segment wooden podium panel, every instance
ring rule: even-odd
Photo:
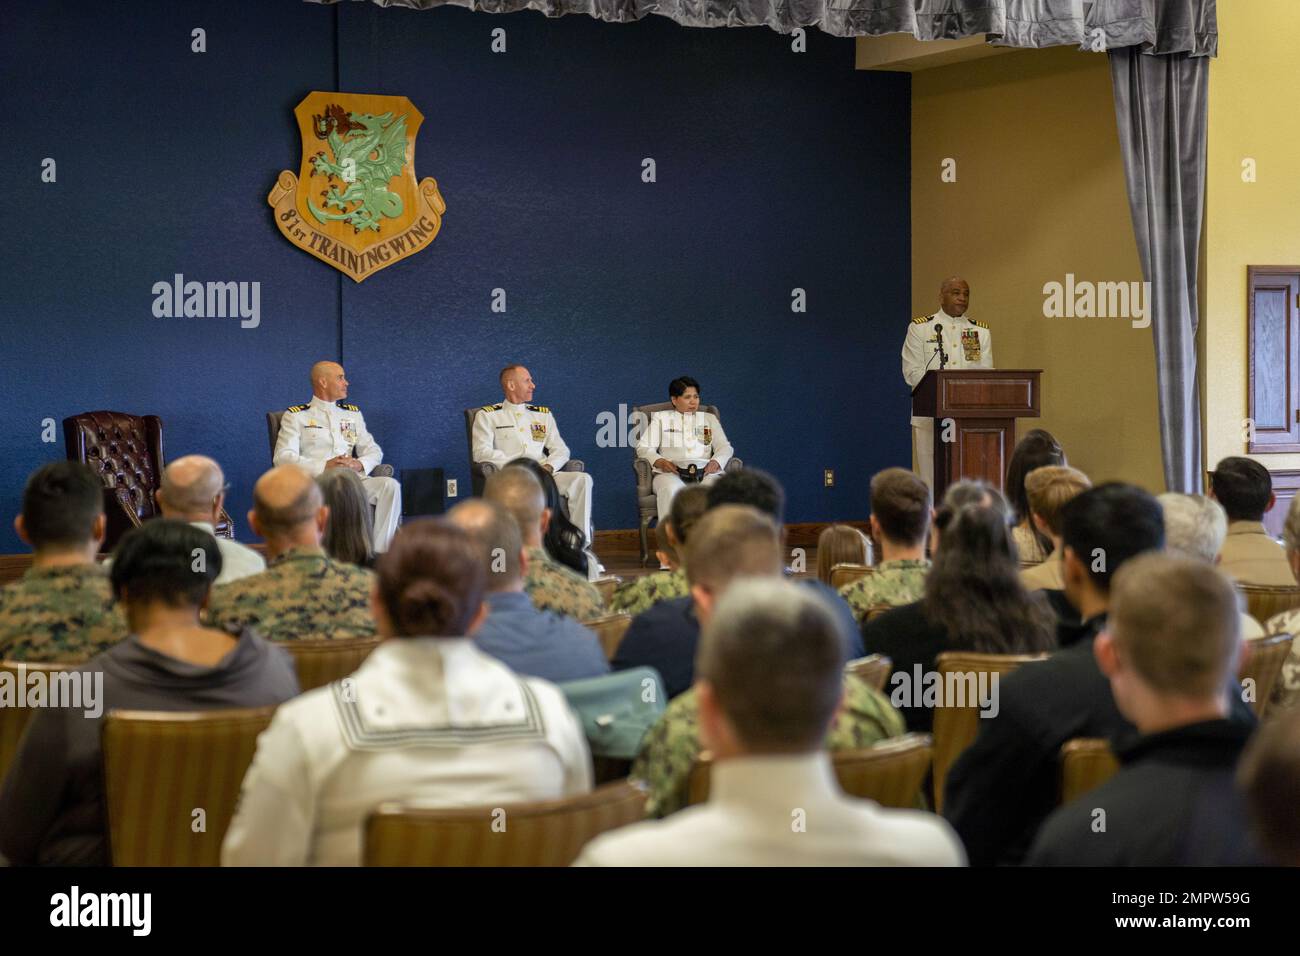
[[[935,418],[934,434],[935,444],[933,484],[935,499],[939,499],[949,485],[965,478],[985,480],[999,489],[1004,489],[1006,471],[1015,443],[1015,426],[1017,417],[1040,417],[1040,370],[1005,370],[961,369],[927,372],[913,393],[913,415]]]

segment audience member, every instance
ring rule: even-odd
[[[199,615],[224,561],[212,535],[185,522],[159,517],[127,533],[117,548],[111,576],[113,591],[127,619],[130,635],[70,675],[80,686],[79,700],[53,700],[34,715],[0,791],[0,851],[15,865],[105,865],[109,862],[104,804],[101,739],[103,714],[111,710],[190,711],[276,705],[296,695],[299,688],[293,664],[287,654],[246,629],[238,638],[200,625]],[[50,685],[68,690],[70,681]]]
[[[553,561],[573,571],[586,580],[594,580],[602,570],[592,551],[585,532],[571,521],[567,509],[567,500],[560,492],[553,474],[539,462],[529,457],[522,457],[510,461],[506,467],[520,467],[529,471],[537,480],[544,493],[544,506],[550,514],[543,531],[541,545]]]
[[[520,675],[541,678],[558,683],[607,674],[610,668],[596,635],[569,616],[537,609],[524,592],[524,574],[529,560],[515,519],[501,505],[482,499],[470,499],[452,508],[447,519],[468,533],[480,550],[487,573],[487,616],[473,637],[478,649],[502,661]]]
[[[1293,641],[1290,653],[1283,663],[1281,672],[1274,686],[1270,705],[1270,709],[1292,709],[1300,700],[1300,641]],[[1300,496],[1292,499],[1283,528],[1283,537],[1287,562],[1292,573],[1300,581]],[[1266,622],[1265,631],[1267,635],[1289,634],[1300,635],[1300,608],[1294,608],[1275,615]]]
[[[583,621],[602,616],[606,612],[600,593],[584,576],[553,558],[542,544],[557,513],[546,505],[545,491],[532,468],[518,467],[513,463],[487,478],[483,494],[484,499],[498,504],[513,516],[520,530],[527,555],[527,567],[524,584],[526,593],[539,610],[551,610]]]
[[[663,537],[670,570],[639,576],[624,583],[616,589],[610,603],[610,611],[637,615],[661,601],[685,597],[690,593],[684,566],[685,545],[691,529],[707,509],[708,489],[697,484],[683,489],[674,496],[669,516],[656,528],[656,538]]]
[[[701,625],[707,625],[715,605],[732,583],[742,578],[763,578],[765,586],[776,587],[782,570],[780,533],[772,520],[749,506],[726,505],[710,510],[693,529],[688,547],[688,570],[692,586],[693,606]],[[695,641],[661,663],[673,677],[671,686],[664,675],[671,701],[665,713],[647,735],[630,775],[648,786],[647,816],[664,816],[685,806],[690,770],[700,751],[697,693],[688,686],[694,681]],[[903,720],[883,696],[855,678],[843,677],[843,703],[825,739],[828,749],[857,749],[903,732]],[[835,610],[839,632],[853,625]],[[680,673],[680,660],[689,654],[690,672]]]
[[[215,529],[223,510],[227,485],[222,471],[216,460],[200,455],[188,455],[171,462],[164,470],[155,496],[163,517],[186,521],[214,536],[222,555],[223,569],[216,585],[225,584],[263,571],[266,566],[265,560],[256,551],[229,538],[215,536]]]
[[[375,626],[368,609],[372,572],[329,557],[320,546],[329,515],[319,487],[308,473],[294,464],[275,466],[258,480],[254,488],[254,506],[247,516],[252,529],[266,540],[269,563],[266,571],[214,589],[207,619],[214,625],[236,634],[250,626],[268,640],[339,639],[375,636]]]
[[[930,563],[925,556],[926,536],[933,514],[929,487],[913,472],[900,468],[888,468],[875,475],[870,484],[870,524],[872,536],[880,545],[881,559],[871,573],[840,588],[840,596],[848,603],[858,624],[863,625],[872,608],[907,605],[921,597]]]
[[[367,492],[359,475],[351,468],[331,468],[324,471],[315,479],[321,490],[323,501],[329,513],[323,536],[322,545],[326,554],[334,560],[372,569],[375,558],[373,544],[373,520]]]
[[[282,706],[262,736],[243,785],[238,810],[225,838],[222,857],[224,865],[359,865],[366,816],[382,801],[396,801],[439,807],[497,804],[578,795],[591,789],[591,760],[582,729],[559,689],[547,681],[519,676],[475,646],[472,636],[488,613],[484,602],[487,574],[481,550],[463,530],[442,520],[424,519],[402,526],[388,551],[378,558],[372,605],[378,632],[385,640],[347,681],[317,688]]]
[[[1269,534],[1262,523],[1265,513],[1272,509],[1276,499],[1272,491],[1271,476],[1266,468],[1254,460],[1242,457],[1230,457],[1222,460],[1210,476],[1210,494],[1223,506],[1229,522],[1226,537],[1219,556],[1219,568],[1241,584],[1292,587],[1295,581],[1283,549]]]
[[[89,466],[78,462],[55,461],[33,471],[24,488],[21,511],[13,523],[19,537],[33,549],[32,563],[21,579],[0,588],[0,659],[37,662],[84,662],[127,636],[127,623],[113,601],[108,575],[94,561],[105,534],[102,481]]]
[[[1047,534],[1039,530],[1032,520],[1032,511],[1025,484],[1026,477],[1038,468],[1050,466],[1063,466],[1067,464],[1065,453],[1057,440],[1046,430],[1036,428],[1029,431],[1017,442],[1008,465],[1005,487],[1014,511],[1015,523],[1014,538],[1021,564],[1025,566],[1040,563],[1047,557],[1051,547],[1051,540]]]
[[[1234,784],[1235,771],[1253,727],[1229,719],[1229,682],[1242,657],[1240,615],[1231,583],[1204,560],[1148,553],[1129,561],[1115,574],[1106,629],[1097,637],[1093,651],[1120,711],[1140,734],[1116,752],[1122,768],[1112,779],[1053,813],[1045,822],[1028,857],[1029,865],[1113,866],[1226,866],[1261,862],[1248,830],[1245,800]],[[1104,813],[1104,827],[1098,827],[1098,808]]]
[[[823,742],[843,693],[839,623],[824,601],[803,587],[777,581],[741,581],[720,599],[701,640],[696,696],[700,737],[713,755],[709,801],[664,821],[649,821],[603,835],[585,847],[578,864],[632,866],[962,865],[963,853],[950,828],[934,816],[912,810],[887,810],[870,801],[850,798],[841,792]],[[797,807],[806,826],[791,825]]]
[[[824,584],[831,585],[831,571],[837,564],[869,565],[871,557],[871,544],[867,537],[858,529],[845,524],[833,524],[820,531],[817,543],[817,578]]]
[[[1042,563],[1022,570],[1021,579],[1027,590],[1063,591],[1061,512],[1066,504],[1079,494],[1091,487],[1091,482],[1082,472],[1067,466],[1046,466],[1035,469],[1025,477],[1024,484],[1033,526],[1038,533],[1047,537],[1051,544],[1051,551]]]
[[[1169,553],[1208,564],[1214,564],[1225,539],[1227,520],[1224,510],[1215,500],[1204,496],[1167,492],[1158,496],[1164,519],[1166,549]],[[1239,611],[1241,634],[1244,639],[1249,640],[1264,636],[1263,626],[1247,613]]]
[[[948,650],[995,654],[1033,654],[1055,649],[1055,617],[1046,604],[1032,598],[1021,585],[1009,528],[997,512],[980,506],[965,506],[954,514],[945,509],[938,522],[939,546],[927,578],[923,598],[868,621],[863,628],[864,651],[888,656],[894,665],[889,687],[913,686],[918,669],[921,674],[935,672],[937,655]],[[901,695],[912,702],[902,705],[895,699],[910,731],[930,732],[933,724],[933,708]]]
[[[1272,716],[1261,726],[1247,747],[1239,768],[1239,782],[1245,792],[1255,843],[1274,865],[1300,866],[1300,816],[1296,810],[1300,803],[1300,709],[1294,709],[1283,714]]]

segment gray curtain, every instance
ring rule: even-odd
[[[380,5],[425,9],[452,5],[495,14],[534,9],[554,17],[577,13],[612,22],[637,21],[650,14],[665,16],[686,27],[766,26],[785,34],[800,26],[843,37],[907,33],[921,40],[954,39],[986,34],[992,42],[1026,48],[1073,45],[1086,49],[1097,47],[1099,30],[1107,49],[1136,46],[1153,53],[1185,52],[1197,56],[1214,56],[1217,50],[1216,0],[370,0]],[[338,0],[306,0],[331,4]]]
[[[1206,178],[1208,58],[1183,55],[1147,55],[1132,47],[1110,52],[1114,99],[1132,217],[1145,279],[1151,283],[1150,315],[1155,346],[1159,416],[1165,478],[1168,490],[1192,493],[1202,491],[1202,435],[1197,384],[1196,334],[1198,322],[1197,272]]]

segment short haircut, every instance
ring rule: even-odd
[[[1133,557],[1114,575],[1107,625],[1119,653],[1146,685],[1163,694],[1204,700],[1223,692],[1235,667],[1240,648],[1240,612],[1233,586],[1222,574],[1205,562],[1166,554],[1152,553]]]
[[[1163,513],[1159,503],[1151,494],[1135,485],[1110,481],[1081,493],[1065,505],[1062,514],[1062,534],[1064,546],[1072,550],[1087,572],[1093,584],[1103,592],[1109,592],[1112,576],[1125,562],[1144,552],[1161,550],[1164,546]]]
[[[484,567],[488,570],[487,589],[490,593],[506,590],[519,584],[522,579],[520,559],[522,539],[519,527],[510,512],[498,503],[479,498],[465,501],[452,508],[448,515],[450,521],[468,533],[480,550]]]
[[[1283,527],[1283,538],[1287,552],[1295,552],[1300,551],[1300,496],[1296,496],[1291,500]]]
[[[110,571],[110,578],[114,596],[133,604],[159,603],[171,607],[200,607],[222,569],[222,556],[215,538],[207,532],[179,519],[155,518],[128,532],[115,549]]]
[[[528,469],[511,465],[489,476],[485,482],[483,499],[498,504],[512,515],[521,534],[528,536],[530,532],[539,530],[542,514],[546,506],[546,495],[541,483]]]
[[[870,484],[870,512],[877,520],[883,537],[901,545],[917,545],[924,541],[930,522],[932,502],[930,488],[914,473],[901,467],[886,468],[874,476]]]
[[[1241,457],[1229,457],[1220,461],[1210,476],[1213,494],[1223,507],[1230,521],[1262,521],[1272,490],[1271,476],[1265,467],[1252,459]]]
[[[1059,537],[1062,532],[1061,512],[1065,505],[1077,495],[1091,487],[1091,481],[1082,471],[1066,466],[1045,466],[1034,469],[1026,475],[1024,482],[1030,513],[1040,516],[1048,527],[1052,535]]]
[[[698,381],[689,376],[681,376],[672,380],[669,385],[669,397],[673,398],[682,396],[688,388],[694,387],[699,395],[700,387]]]
[[[186,514],[198,512],[210,513],[216,499],[222,492],[225,481],[222,470],[216,461],[206,456],[192,455],[173,461],[164,469],[160,479],[159,494],[169,509]],[[191,480],[182,484],[178,479],[183,475]]]
[[[487,571],[479,547],[467,532],[444,519],[418,519],[403,526],[394,537],[389,551],[382,553],[376,562],[378,596],[391,620],[397,637],[464,636],[482,603],[486,588]]]
[[[867,564],[870,554],[870,544],[866,536],[858,529],[847,525],[835,524],[823,529],[818,538],[817,547],[817,574],[819,579],[825,583],[830,583],[830,573],[836,564]]]
[[[782,487],[776,479],[766,472],[755,468],[742,467],[725,473],[708,488],[708,505],[709,509],[725,504],[738,504],[750,506],[769,516],[779,525],[783,524],[785,496]]]
[[[360,477],[351,468],[327,468],[315,480],[321,491],[324,503],[330,509],[322,544],[327,554],[337,560],[368,567],[373,561],[373,522],[367,493]]]
[[[685,546],[692,529],[708,509],[709,489],[703,485],[695,484],[684,488],[674,496],[669,517],[674,533],[680,545]]]
[[[752,507],[739,505],[723,505],[709,510],[694,528],[686,548],[685,558],[687,579],[692,586],[700,584],[717,594],[721,593],[733,579],[744,576],[780,576],[783,564],[779,530],[772,519]]]
[[[1300,708],[1292,708],[1272,717],[1263,723],[1248,744],[1238,768],[1238,781],[1245,795],[1256,844],[1278,865],[1300,865],[1300,815],[1296,809],[1300,802]]]
[[[836,618],[823,599],[810,589],[782,580],[738,581],[720,600],[712,620],[703,630],[697,654],[696,675],[711,685],[719,703],[743,745],[751,751],[785,753],[819,749],[842,693],[843,644]]]
[[[95,521],[103,512],[103,483],[92,468],[80,462],[56,461],[42,466],[30,475],[24,488],[21,513],[27,535],[36,550],[81,547],[91,542]]]
[[[1046,466],[1060,466],[1066,464],[1065,454],[1059,442],[1045,429],[1032,429],[1016,444],[1007,467],[1005,487],[1013,508],[1017,522],[1030,521],[1030,504],[1026,495],[1025,478],[1033,471]]]
[[[1204,496],[1167,492],[1156,497],[1163,511],[1166,549],[1170,553],[1212,564],[1222,548],[1227,532],[1227,517],[1220,503]]]
[[[286,534],[313,520],[323,503],[323,496],[319,486],[303,471],[304,480],[299,493],[294,499],[286,503],[274,505],[267,501],[264,496],[266,489],[261,480],[253,487],[254,512],[265,537]],[[298,466],[279,466],[293,468]]]
[[[499,374],[499,384],[504,392],[506,383],[511,373],[523,367],[520,363],[508,365],[501,370]]]

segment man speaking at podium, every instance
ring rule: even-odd
[[[935,314],[913,318],[902,349],[902,373],[909,387],[914,390],[927,371],[939,369],[983,368],[992,370],[991,333],[984,321],[970,319],[967,313],[970,295],[969,283],[954,275],[943,281],[940,288],[941,308]],[[933,492],[935,440],[934,419],[914,416],[911,420],[917,471]]]

